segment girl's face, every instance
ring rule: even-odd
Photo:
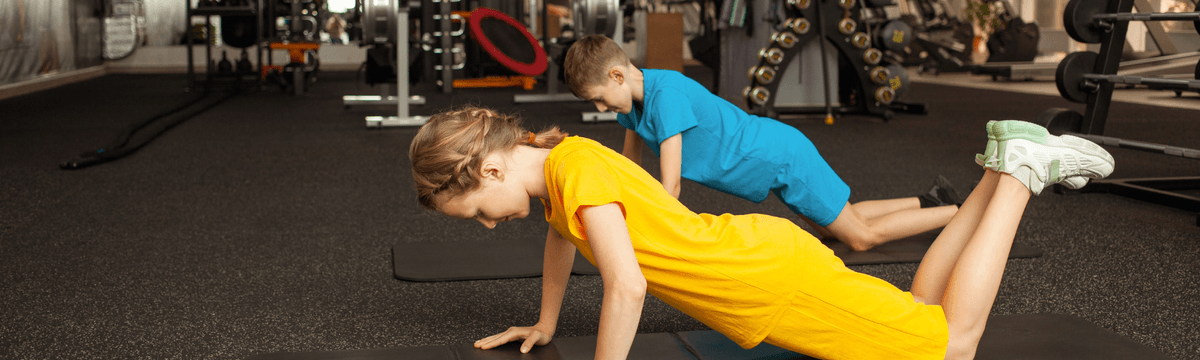
[[[485,175],[479,188],[465,193],[449,197],[442,201],[438,210],[446,215],[462,219],[478,221],[489,229],[494,228],[498,222],[507,221],[514,219],[525,218],[529,213],[530,195],[518,182],[513,179],[506,181],[499,171],[491,171],[485,166]]]

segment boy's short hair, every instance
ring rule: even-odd
[[[569,49],[566,55],[564,65],[564,77],[569,88],[577,97],[582,97],[582,91],[592,86],[603,85],[607,78],[608,69],[615,65],[626,65],[630,63],[628,57],[622,48],[612,40],[603,35],[589,35],[575,42]]]

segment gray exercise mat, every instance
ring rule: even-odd
[[[1171,359],[1160,351],[1138,343],[1074,315],[1040,314],[1036,315],[1003,315],[990,318],[978,348],[976,359],[1068,360],[1072,359],[1141,360]],[[253,355],[247,360],[382,360],[387,359],[424,360],[591,360],[594,355],[596,336],[578,337],[555,338],[549,345],[536,347],[527,354],[519,353],[520,342],[511,343],[489,350],[474,349],[471,343],[443,346],[403,347],[366,350],[348,350],[317,352],[291,352]],[[637,334],[627,359],[668,360],[768,360],[813,359],[765,343],[751,349],[742,349],[726,337],[714,331],[689,331],[685,332]]]
[[[400,280],[427,282],[439,281],[499,279],[542,276],[544,245],[543,241],[513,239],[490,241],[425,242],[399,243],[392,247],[394,276]],[[919,263],[939,232],[930,232],[882,245],[867,251],[857,252],[850,250],[848,246],[835,240],[822,241],[847,265],[862,265],[896,263]],[[1042,250],[1015,242],[1008,257],[1013,258],[1024,258],[1041,256]],[[577,253],[572,274],[583,275],[599,275],[599,270]]]

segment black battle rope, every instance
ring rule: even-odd
[[[121,158],[134,152],[146,145],[165,132],[191,118],[213,108],[237,95],[239,91],[236,89],[225,92],[206,92],[197,98],[182,105],[126,127],[110,145],[99,149],[85,152],[73,158],[63,161],[58,165],[65,170],[73,170],[103,163]],[[130,141],[141,132],[149,133],[130,145]],[[151,125],[159,123],[163,124],[156,129],[141,131]]]

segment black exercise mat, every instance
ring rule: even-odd
[[[541,241],[526,241],[517,240],[513,241],[430,242],[406,243],[394,245],[392,249],[393,257],[394,276],[402,280],[427,282],[440,281],[498,279],[542,276],[543,271],[544,245]],[[572,273],[579,275],[599,275],[598,269],[576,252]]]
[[[1037,314],[1033,315],[1003,315],[990,317],[976,353],[976,359],[1021,359],[1030,360],[1095,359],[1118,360],[1171,359],[1159,351],[1131,340],[1076,316],[1056,314]],[[752,349],[742,349],[731,340],[714,331],[692,331],[678,333],[680,340],[696,352],[701,360],[813,359],[764,343]]]
[[[511,240],[506,241],[452,242],[422,242],[397,244],[392,248],[393,256],[394,277],[402,280],[423,282],[465,280],[498,279],[542,276],[544,245],[538,241]],[[824,244],[832,249],[848,265],[862,265],[913,262],[920,262],[928,248],[936,238],[937,232],[931,232],[891,242],[866,251],[859,252],[851,251],[848,246],[835,240],[824,240]],[[1014,242],[1009,258],[1024,258],[1041,256],[1042,250]],[[599,275],[599,270],[577,253],[572,272],[578,275]]]
[[[847,265],[864,265],[898,263],[919,263],[940,232],[932,231],[911,237],[890,242],[865,251],[858,252],[851,250],[849,246],[836,240],[823,240],[822,243],[832,249],[836,255]],[[1014,242],[1008,258],[1028,258],[1041,256],[1044,252],[1034,247]]]
[[[318,352],[295,352],[259,354],[250,357],[246,360],[360,360],[481,360],[589,360],[594,358],[596,336],[583,336],[579,337],[556,338],[545,346],[535,346],[529,353],[523,354],[519,352],[520,342],[509,343],[489,350],[475,349],[471,343],[446,346],[434,346],[361,350],[349,350]],[[666,333],[637,334],[627,359],[634,360],[698,360],[670,334]]]
[[[1172,359],[1160,351],[1139,343],[1073,315],[1053,314],[1037,314],[1033,315],[1010,315],[992,316],[989,320],[978,347],[976,359],[980,360],[997,359],[1028,359],[1032,360],[1045,359],[1102,359],[1111,360],[1124,359],[1137,360]]]
[[[1063,359],[1150,360],[1171,358],[1159,351],[1138,343],[1072,315],[1038,314],[1034,315],[1003,315],[990,317],[978,348],[976,359],[999,359],[1058,360]],[[308,360],[372,360],[395,359],[418,360],[560,360],[593,359],[596,336],[555,338],[549,345],[536,347],[527,354],[519,353],[520,342],[509,343],[490,350],[477,350],[469,343],[455,345],[316,352],[271,353],[251,356],[248,360],[272,360],[285,359]],[[743,349],[723,335],[711,330],[674,333],[637,334],[627,359],[670,360],[807,360],[812,358],[764,343],[752,349]]]

